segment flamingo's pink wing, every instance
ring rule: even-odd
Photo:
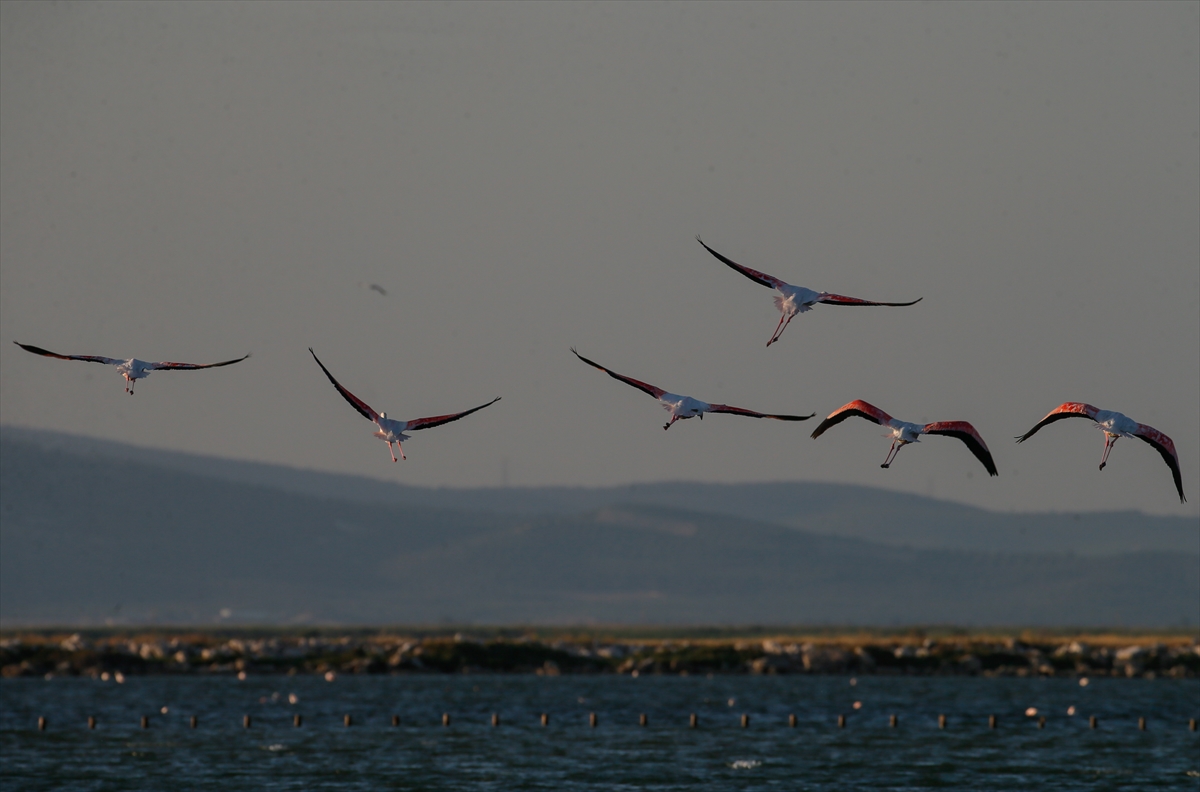
[[[1017,438],[1018,443],[1024,442],[1041,428],[1046,425],[1063,419],[1075,417],[1084,417],[1094,420],[1099,410],[1093,406],[1085,403],[1067,402],[1054,409],[1025,434]]]
[[[991,476],[997,476],[998,472],[990,451],[977,431],[970,423],[963,421],[950,421],[948,422],[936,422],[925,425],[924,430],[926,434],[940,435],[954,437],[965,443],[973,454],[979,459]]]
[[[710,406],[709,411],[715,413],[725,413],[757,418],[766,418],[785,421],[800,421],[807,420],[813,417],[815,413],[806,416],[773,414],[766,414],[742,408],[720,404],[715,404]]]
[[[361,414],[366,418],[374,422],[378,421],[380,416],[372,408],[341,385],[326,368],[317,357],[312,348],[308,349],[322,370],[338,392]]]
[[[771,288],[780,289],[787,286],[786,282],[769,275],[739,264],[726,257],[714,250],[706,244],[697,235],[697,241],[716,258],[739,273],[761,285]]]
[[[817,438],[829,428],[853,416],[861,417],[881,425],[888,425],[892,419],[890,415],[876,407],[862,400],[855,400],[838,409],[821,422],[810,437]]]
[[[656,398],[661,398],[666,392],[665,390],[641,381],[614,372],[582,356],[573,347],[571,350],[580,360],[593,367],[606,373],[611,377],[630,385]]]
[[[872,301],[841,295],[830,293],[822,293],[817,302],[824,304],[847,306],[880,306],[901,307],[913,305],[922,300],[924,298],[919,298],[909,302],[886,302]]]
[[[240,358],[225,361],[211,364],[198,364],[171,362],[156,362],[150,365],[153,370],[194,370],[225,366],[240,362],[251,356],[248,354]]]
[[[430,428],[442,425],[459,419],[493,404],[501,399],[498,397],[489,402],[471,409],[457,413],[411,420],[406,423],[405,431],[412,431]]]
[[[64,360],[76,360],[88,362],[94,362],[111,365],[120,365],[126,360],[116,359],[101,356],[83,355],[62,355],[36,346],[13,342],[26,351],[39,355]]]
[[[1172,472],[1175,485],[1181,501],[1186,502],[1182,486],[1181,473],[1177,454],[1173,442],[1169,437],[1150,426],[1138,423],[1138,430],[1134,433],[1138,438],[1151,445],[1158,451]]]

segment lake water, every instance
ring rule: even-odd
[[[655,789],[958,789],[983,790],[1200,789],[1200,732],[1188,731],[1187,720],[1200,717],[1200,680],[1094,679],[1085,688],[1072,679],[862,677],[852,685],[849,677],[469,676],[410,675],[406,676],[340,676],[330,683],[318,677],[133,677],[121,684],[78,678],[20,679],[0,681],[0,785],[13,790],[350,789]],[[1031,706],[1049,719],[1041,731],[1025,711]],[[999,716],[998,729],[988,729],[988,714]],[[47,731],[37,731],[37,717],[48,717]],[[699,728],[687,727],[692,711],[699,715]],[[938,714],[948,715],[947,728],[938,729]],[[142,715],[150,715],[150,729],[138,727]],[[1137,729],[1138,716],[1148,718],[1147,731]],[[588,713],[597,712],[598,726],[588,726]],[[88,715],[98,718],[95,730],[86,729]],[[848,716],[845,728],[836,728],[839,713]],[[291,724],[296,712],[304,717],[300,729]],[[743,712],[751,716],[748,729],[739,724]],[[898,728],[887,724],[891,713],[899,715]],[[502,720],[498,729],[490,725],[494,711]],[[442,726],[442,713],[451,713],[451,726]]]

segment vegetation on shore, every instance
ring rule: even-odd
[[[1200,638],[1188,632],[1060,631],[978,631],[944,628],[890,630],[834,629],[609,627],[590,629],[577,628],[283,629],[220,628],[138,630],[134,629],[5,631],[0,637],[0,670],[4,677],[60,675],[119,679],[132,674],[535,673],[707,674],[712,673],[786,674],[791,673],[850,674],[1173,677],[1200,677]]]

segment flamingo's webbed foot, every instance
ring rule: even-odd
[[[1106,462],[1102,462],[1099,466],[1099,470],[1101,470],[1101,471],[1105,469],[1107,463]]]
[[[888,469],[890,467],[890,463],[883,463],[879,466],[884,469]]]

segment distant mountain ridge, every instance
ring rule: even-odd
[[[1145,551],[1179,552],[1200,555],[1200,521],[1189,517],[1158,516],[1132,512],[1056,513],[1001,513],[932,498],[855,485],[796,482],[725,484],[670,482],[607,487],[424,488],[370,478],[152,449],[47,431],[0,427],[0,444],[16,443],[81,457],[130,461],[225,481],[347,501],[514,515],[567,515],[617,504],[673,507],[792,527],[823,535],[851,537],[899,547],[1022,553],[1067,552],[1090,556]]]
[[[1003,515],[875,490],[806,484],[730,485],[669,484],[607,489],[438,490],[158,452],[6,428],[0,434],[0,623],[17,624],[178,623],[428,623],[895,624],[1171,626],[1200,625],[1200,557],[1184,543],[1166,549],[1124,550],[1103,555],[892,545],[807,529],[810,524],[870,531],[872,514],[933,541],[937,531],[920,532],[920,520],[958,514],[985,520],[969,529],[997,546],[1017,534],[1003,521],[1045,518],[1039,515]],[[798,513],[800,527],[730,514],[739,509],[784,517]],[[1170,536],[1171,518],[1146,518],[1152,526]],[[1059,532],[1069,538],[1071,520]]]

